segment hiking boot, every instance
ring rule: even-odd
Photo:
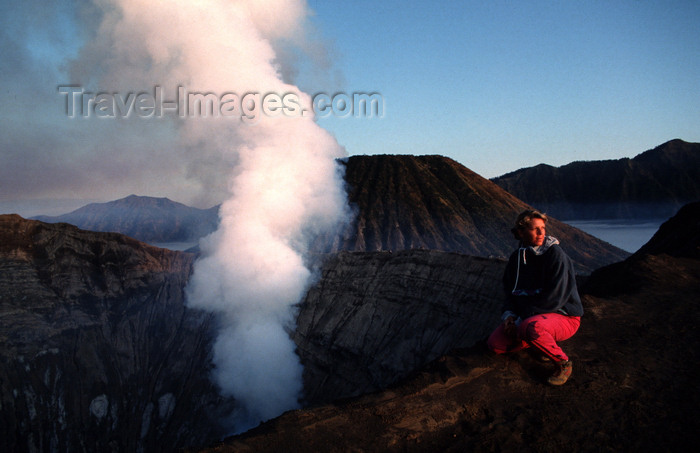
[[[563,385],[568,379],[571,375],[572,371],[572,363],[570,360],[564,361],[556,362],[556,369],[553,375],[548,378],[548,383],[552,385]]]

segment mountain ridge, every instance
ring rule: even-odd
[[[380,155],[376,156],[352,156],[338,164],[344,167],[349,202],[356,214],[346,229],[330,232],[314,240],[309,246],[312,254],[332,253],[340,251],[392,251],[412,249],[427,249],[463,253],[469,255],[503,257],[508,256],[516,244],[509,230],[517,214],[530,207],[492,182],[453,160],[443,156]],[[195,225],[202,236],[214,231],[218,223],[218,206],[205,210],[195,210],[165,199],[131,196],[114,202],[90,205],[58,218],[34,218],[54,221],[59,220],[90,230],[119,232],[150,243],[182,241],[185,236],[196,236],[188,225]],[[600,266],[624,259],[629,253],[555,219],[551,218],[548,226],[551,234],[558,238],[580,272],[587,273]],[[169,213],[158,206],[177,207]],[[138,206],[130,211],[126,206]]]
[[[326,235],[312,244],[312,250],[329,253],[344,250],[367,251],[391,251],[411,249],[432,249],[478,256],[508,257],[517,243],[510,231],[517,214],[531,207],[492,182],[451,159],[443,156],[380,155],[376,156],[352,156],[344,162],[349,204],[357,209],[358,214],[345,230]],[[547,231],[561,240],[562,246],[576,264],[579,272],[588,272],[593,269],[625,258],[628,253],[551,217]]]
[[[57,216],[35,216],[30,219],[51,223],[69,223],[85,230],[111,232],[118,232],[142,241],[151,243],[180,242],[193,242],[215,230],[218,224],[218,206],[207,209],[194,208],[163,197],[153,197],[130,195],[120,199],[104,203],[92,203],[71,212]]]
[[[639,154],[633,158],[626,158],[595,161],[576,161],[559,167],[543,164],[514,171],[492,179],[499,186],[531,205],[563,220],[609,219],[642,219],[669,218],[686,203],[700,200],[700,143],[691,143],[678,139],[674,139]]]

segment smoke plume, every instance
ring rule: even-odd
[[[347,214],[343,181],[335,160],[345,154],[332,137],[315,123],[312,116],[264,116],[260,110],[257,117],[248,122],[220,116],[179,119],[160,129],[160,134],[177,133],[181,149],[172,156],[196,163],[195,171],[211,176],[212,183],[228,195],[220,208],[220,229],[200,243],[202,252],[188,288],[188,305],[219,313],[221,321],[220,332],[214,347],[215,379],[224,394],[234,397],[240,405],[234,430],[239,431],[297,406],[302,386],[302,369],[289,334],[295,325],[295,307],[310,284],[313,273],[305,264],[307,244],[317,235],[339,226]],[[160,2],[148,0],[96,0],[102,19],[91,44],[80,54],[78,68],[89,67],[100,75],[100,83],[116,91],[159,84],[171,99],[182,85],[191,91],[221,95],[232,92],[240,96],[249,93],[298,93],[298,89],[282,80],[282,71],[275,54],[275,43],[293,44],[301,35],[308,8],[303,0]],[[308,102],[306,95],[299,93],[301,103]]]

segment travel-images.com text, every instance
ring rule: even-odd
[[[57,92],[65,97],[65,113],[70,118],[128,118],[134,115],[140,118],[162,118],[166,116],[185,118],[203,118],[226,117],[254,124],[261,116],[294,118],[307,116],[313,113],[318,118],[330,117],[381,118],[384,114],[384,98],[378,93],[333,94],[319,93],[309,97],[292,92],[282,94],[274,93],[247,93],[242,96],[229,92],[219,95],[209,92],[189,92],[183,87],[179,85],[175,100],[165,99],[162,86],[155,86],[152,93],[144,92],[122,94],[117,92],[90,92],[78,85],[60,85]],[[308,99],[311,105],[304,106],[302,99]]]

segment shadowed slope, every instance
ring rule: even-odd
[[[693,258],[700,259],[700,202],[690,203],[679,210],[677,214],[662,225],[657,232],[636,254],[658,254],[665,253],[672,256]]]

